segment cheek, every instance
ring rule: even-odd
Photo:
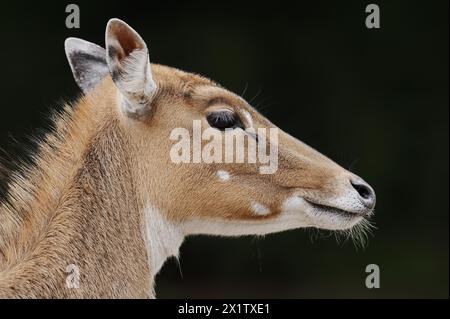
[[[215,217],[234,220],[235,219],[253,220],[275,218],[281,211],[283,197],[282,192],[266,180],[250,175],[240,174],[222,167],[214,170],[208,180],[204,181],[201,194],[197,193],[197,200],[195,214],[199,216]]]
[[[166,183],[177,187],[169,187],[164,206],[169,207],[170,214],[177,219],[181,220],[194,217],[207,218],[217,218],[227,220],[268,220],[275,219],[281,212],[284,199],[289,195],[289,191],[273,183],[270,176],[251,173],[243,167],[236,169],[236,165],[222,165],[183,164],[173,166],[173,171],[166,175],[171,175],[171,181]]]

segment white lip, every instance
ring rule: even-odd
[[[363,212],[359,210],[355,211],[348,210],[322,204],[319,204],[315,202],[305,199],[307,206],[306,212],[312,220],[313,220],[317,227],[335,230],[351,228],[362,220],[371,214],[367,212]]]
[[[357,205],[358,202],[353,201],[346,198],[338,198],[333,201],[333,206],[325,204],[322,201],[319,205],[318,201],[305,197],[300,194],[296,194],[284,200],[282,207],[282,216],[303,216],[303,219],[299,227],[312,227],[331,230],[343,230],[351,228],[370,215],[369,210],[364,210],[362,206]]]
[[[315,210],[320,213],[323,213],[332,215],[336,215],[347,218],[363,217],[366,215],[365,214],[359,211],[351,211],[346,209],[342,209],[337,207],[321,204],[305,199],[306,202]]]

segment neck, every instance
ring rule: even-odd
[[[166,260],[171,256],[178,257],[178,253],[185,236],[180,227],[172,222],[168,221],[158,209],[149,202],[144,209],[144,225],[145,241],[149,260],[148,260],[150,267],[152,276],[155,276],[159,271]]]
[[[133,161],[128,148],[129,144],[116,119],[103,115],[115,112],[102,112],[113,101],[105,101],[105,106],[92,102],[100,100],[91,97],[79,103],[73,112],[68,112],[57,123],[56,133],[52,135],[41,145],[35,168],[28,171],[27,178],[20,177],[11,183],[8,201],[0,204],[0,297],[40,297],[45,298],[86,297],[153,297],[153,278],[168,257],[176,254],[183,238],[177,227],[167,221],[159,211],[140,196],[132,169]],[[103,96],[115,96],[101,91]]]

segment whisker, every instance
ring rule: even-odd
[[[184,278],[181,265],[180,259],[177,255],[176,260],[177,267],[179,270],[179,272],[182,279],[184,279]]]
[[[355,158],[357,159],[353,160],[349,166],[348,171],[352,172],[353,167],[354,167],[359,160],[359,158]]]
[[[255,96],[247,102],[249,102],[250,105],[262,92],[262,89],[263,88],[259,87],[257,92]]]
[[[373,230],[377,228],[373,224],[373,222],[367,219],[363,219],[361,222],[350,229],[346,230],[336,231],[335,233],[338,244],[343,237],[344,239],[343,243],[345,243],[350,240],[351,240],[356,250],[360,249],[364,250],[368,244],[369,236],[373,236]]]
[[[248,87],[248,82],[246,82],[245,85],[243,92],[241,93],[241,97],[245,99],[245,95],[247,91]]]

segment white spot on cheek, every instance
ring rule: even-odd
[[[304,199],[297,196],[293,196],[288,198],[283,202],[281,209],[282,212],[297,212],[303,208],[304,206]]]
[[[224,181],[228,181],[230,178],[230,174],[226,171],[222,170],[218,170],[220,171],[216,171],[218,172],[216,173],[220,180]]]
[[[255,215],[261,216],[265,216],[270,214],[271,213],[270,209],[266,206],[257,202],[252,201],[254,202],[251,203],[251,207]]]

